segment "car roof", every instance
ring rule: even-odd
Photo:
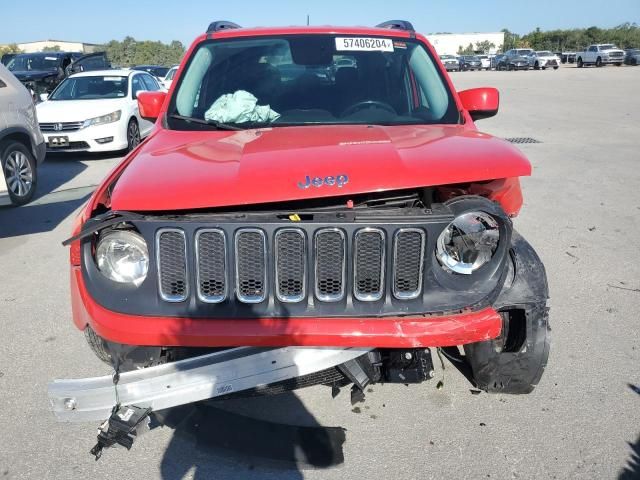
[[[138,71],[127,70],[121,69],[106,69],[102,70],[93,70],[77,73],[70,76],[73,77],[77,77],[100,76],[123,76],[127,77],[136,73],[141,73]]]

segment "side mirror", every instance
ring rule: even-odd
[[[495,116],[498,112],[499,106],[499,93],[497,89],[488,87],[483,87],[462,91],[458,93],[463,108],[468,111],[471,117],[475,121]]]
[[[140,114],[142,118],[151,122],[155,122],[159,116],[167,94],[161,91],[139,91],[136,96],[138,103]]]
[[[40,94],[40,101],[43,102],[44,102],[48,100],[49,94],[47,93],[44,93]]]

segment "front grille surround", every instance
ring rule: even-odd
[[[42,132],[50,132],[54,133],[67,132],[74,132],[82,129],[84,122],[44,122],[39,124],[39,127]],[[61,129],[57,130],[56,127],[59,123]]]
[[[347,245],[347,241],[345,233],[342,229],[333,227],[318,229],[314,235],[314,261],[315,281],[314,288],[316,298],[323,302],[338,302],[344,299],[346,292],[346,273],[347,263],[346,259]],[[318,260],[322,256],[332,257],[340,261],[339,268],[340,272],[331,271],[327,268],[326,263]],[[331,251],[337,249],[337,251]]]
[[[297,228],[282,228],[276,231],[274,238],[275,266],[275,282],[276,296],[281,302],[290,303],[294,303],[301,302],[305,297],[307,293],[307,239],[304,231]],[[282,255],[292,253],[296,256],[292,258]],[[288,247],[284,242],[289,242]],[[282,251],[287,248],[287,252]]]
[[[367,302],[378,301],[384,296],[385,288],[386,246],[386,236],[384,230],[372,227],[367,227],[357,230],[354,236],[353,249],[354,275],[353,288],[354,297],[358,300]],[[379,242],[376,249],[376,245],[364,245],[366,238],[370,238],[369,242]],[[378,237],[376,241],[374,237]]]
[[[185,233],[182,229],[174,228],[163,228],[158,230],[156,237],[156,261],[158,273],[158,287],[161,298],[167,302],[176,303],[185,301],[189,295],[189,275],[187,243]],[[168,245],[163,246],[163,242],[168,242],[172,242],[171,249],[177,249],[178,255],[169,255],[166,253]],[[166,236],[167,240],[163,240]]]
[[[426,234],[424,230],[419,228],[400,228],[394,233],[393,248],[393,264],[394,264],[392,284],[393,296],[399,300],[409,300],[417,298],[422,294],[424,277],[424,258],[426,243]],[[419,235],[420,246],[419,260],[412,266],[415,271],[417,277],[416,288],[414,289],[400,288],[399,266],[400,262],[407,260],[400,258],[401,253],[399,244],[402,237],[408,235],[414,236]]]
[[[262,302],[267,298],[268,288],[268,275],[269,265],[267,255],[267,245],[266,234],[262,229],[256,228],[242,228],[236,231],[234,244],[235,270],[235,282],[236,296],[239,302],[253,304]],[[261,272],[259,277],[250,275],[252,268]]]
[[[197,292],[198,298],[205,303],[220,303],[228,298],[228,272],[229,268],[227,236],[224,230],[216,228],[206,228],[197,230],[195,237],[195,247]],[[222,255],[218,252],[220,245],[216,245],[215,242],[222,241]],[[214,249],[214,255],[207,254]],[[219,269],[223,270],[220,272],[215,272]],[[214,293],[210,292],[214,289]]]

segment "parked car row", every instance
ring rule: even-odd
[[[640,49],[628,49],[623,51],[612,44],[595,44],[590,46],[583,52],[571,52],[555,53],[547,50],[537,51],[528,48],[512,49],[502,54],[492,55],[441,55],[440,58],[447,71],[488,70],[492,69],[499,70],[545,70],[549,68],[557,70],[562,63],[575,63],[578,68],[589,65],[599,67],[610,64],[619,66],[623,64],[632,65],[640,65]]]

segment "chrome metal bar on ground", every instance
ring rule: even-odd
[[[291,347],[267,349],[261,348],[242,347],[121,374],[117,386],[120,404],[152,408],[158,410],[194,402],[313,373],[336,366],[365,354],[372,349],[366,348],[345,348]],[[52,409],[58,420],[72,422],[105,420],[116,402],[116,394],[111,375],[91,378],[55,380],[49,384],[48,394]]]

